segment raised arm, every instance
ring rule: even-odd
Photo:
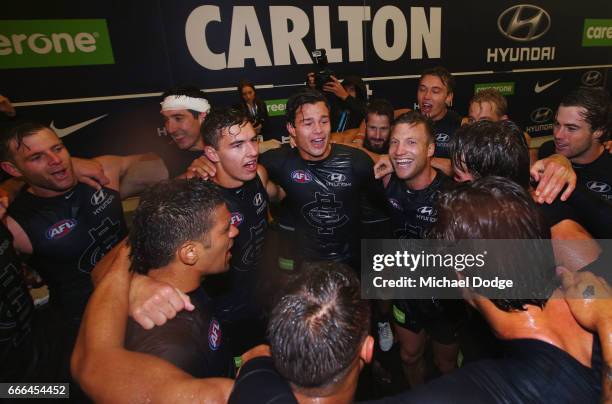
[[[101,164],[109,180],[108,187],[116,190],[120,192],[122,198],[125,198],[136,195],[144,190],[149,185],[168,178],[168,172],[162,160],[154,154],[150,153],[146,154],[138,154],[125,156],[103,155],[93,159]]]
[[[231,380],[222,378],[196,379],[164,360],[149,355],[126,351],[123,346],[124,341],[128,306],[128,295],[131,279],[129,268],[128,248],[122,243],[103,258],[98,265],[108,265],[110,269],[100,283],[91,297],[85,313],[72,357],[71,366],[72,373],[83,389],[96,402],[107,403],[134,402],[168,403],[179,402],[226,402],[233,384]]]

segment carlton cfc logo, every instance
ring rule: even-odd
[[[67,235],[76,227],[77,223],[77,219],[66,219],[56,223],[49,228],[46,234],[47,239],[52,240],[58,239],[63,237]]]
[[[211,350],[216,351],[221,345],[222,338],[222,334],[220,326],[218,321],[214,317],[210,323],[208,334],[208,338],[209,346]]]
[[[243,215],[239,212],[232,212],[231,215],[230,223],[235,226],[237,227],[242,223],[244,219]]]
[[[298,183],[307,183],[311,181],[312,181],[312,176],[309,172],[302,170],[296,170],[291,173],[291,176],[292,180]]]

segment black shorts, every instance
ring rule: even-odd
[[[461,300],[438,300],[432,299],[422,300],[413,299],[409,300],[394,300],[392,311],[395,324],[401,327],[416,333],[425,330],[430,337],[436,342],[447,345],[458,342],[458,334],[465,318],[465,303]]]

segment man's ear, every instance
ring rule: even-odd
[[[295,137],[296,134],[295,127],[292,123],[288,122],[286,124],[286,128],[290,135],[290,136]]]
[[[197,118],[200,124],[202,124],[205,119],[207,115],[207,112],[201,112],[198,114],[198,118]]]
[[[362,359],[364,363],[368,364],[371,363],[373,354],[374,346],[374,340],[372,336],[368,335],[364,340],[361,346],[360,352],[359,353],[360,359]]]
[[[453,103],[454,92],[453,94],[452,92],[448,94],[445,100],[447,107],[452,107]]]
[[[219,163],[220,159],[217,152],[215,148],[208,145],[204,147],[204,152],[207,158],[214,163]]]
[[[22,177],[22,174],[20,170],[12,163],[8,161],[2,161],[1,163],[0,161],[0,166],[3,170],[9,174],[14,177]]]
[[[184,264],[191,266],[196,264],[199,258],[196,244],[192,241],[187,241],[180,246],[177,252],[178,259]]]
[[[595,130],[593,133],[593,137],[595,140],[599,140],[602,136],[604,132],[602,131],[604,130],[600,128],[600,129]]]
[[[435,152],[435,140],[428,145],[427,154],[427,156],[431,158],[432,157],[434,156]]]

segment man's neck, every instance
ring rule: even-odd
[[[406,186],[411,190],[418,191],[429,187],[436,177],[437,172],[432,166],[428,164],[422,172],[416,176],[410,179],[405,180]]]
[[[195,152],[199,152],[197,151],[203,152],[204,150],[204,146],[203,139],[199,136],[194,145],[189,148],[188,151]]]
[[[171,263],[165,266],[155,269],[149,271],[148,276],[156,280],[168,283],[177,289],[184,293],[188,293],[196,289],[200,286],[202,278],[201,274],[191,269],[187,266],[181,263]]]
[[[599,158],[605,150],[603,145],[597,141],[594,145],[585,152],[580,155],[570,159],[571,163],[584,164],[589,164],[593,162]]]
[[[245,182],[241,180],[235,178],[231,176],[225,171],[220,163],[216,163],[216,175],[212,179],[214,183],[224,188],[233,189],[241,187]]]
[[[299,151],[300,156],[303,160],[315,162],[318,161],[322,161],[324,160],[330,155],[332,146],[331,143],[328,143],[325,151],[323,155],[316,157],[313,156],[305,152],[298,148],[298,153]]]
[[[517,339],[536,339],[549,343],[566,352],[586,367],[591,367],[591,360],[593,335],[579,326],[572,315],[566,302],[563,298],[561,292],[556,291],[548,301],[543,309],[527,304],[527,311],[515,312],[503,317],[503,324],[494,324],[494,330],[499,337],[506,340]]]
[[[73,191],[78,184],[76,181],[74,185],[68,189],[64,191],[57,191],[30,185],[27,189],[28,192],[38,197],[45,198],[51,198],[67,194]]]
[[[447,114],[449,110],[447,108],[436,117],[431,117],[431,120],[435,122],[437,122],[443,119]]]
[[[297,400],[300,404],[333,404],[352,403],[357,385],[360,370],[360,366],[353,366],[353,367],[347,376],[341,381],[334,385],[321,389],[304,389],[291,385],[293,392]]]

